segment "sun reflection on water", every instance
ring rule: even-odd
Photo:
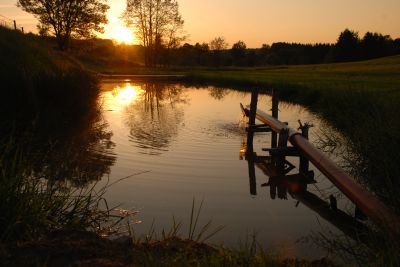
[[[144,91],[142,90],[140,86],[132,85],[128,83],[123,87],[119,87],[114,88],[111,94],[111,96],[108,100],[109,104],[114,110],[116,109],[120,109],[140,99],[143,94]]]

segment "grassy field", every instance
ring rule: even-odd
[[[394,56],[373,60],[360,62],[293,66],[280,66],[249,69],[250,68],[236,69],[214,70],[201,70],[189,72],[189,76],[194,79],[230,83],[254,85],[258,85],[263,89],[269,89],[274,86],[281,90],[289,87],[315,89],[321,90],[334,89],[372,89],[376,90],[389,89],[398,89],[400,82],[400,56]]]

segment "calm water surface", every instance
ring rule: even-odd
[[[124,208],[140,210],[137,219],[143,222],[134,228],[139,235],[146,233],[154,219],[157,231],[172,225],[172,216],[184,222],[184,234],[188,226],[193,197],[198,202],[205,200],[201,216],[202,223],[212,219],[215,226],[224,225],[225,229],[209,241],[237,247],[240,240],[245,240],[248,234],[255,232],[258,240],[264,247],[284,253],[290,256],[315,257],[323,255],[322,251],[298,241],[303,237],[307,237],[311,232],[324,231],[328,228],[335,232],[335,228],[311,210],[287,194],[287,199],[271,198],[269,187],[260,187],[269,180],[260,169],[256,168],[257,186],[257,195],[250,194],[248,169],[248,161],[241,159],[240,152],[246,140],[245,124],[238,103],[249,104],[250,94],[233,90],[210,87],[187,87],[177,84],[124,81],[103,81],[101,97],[103,116],[112,134],[111,141],[116,144],[113,150],[116,160],[109,173],[103,179],[112,182],[125,177],[131,177],[113,185],[108,191],[106,196],[110,205],[120,205]],[[323,126],[318,118],[300,106],[280,103],[280,119],[288,122],[292,128],[297,128],[299,119],[304,122],[312,122],[315,126],[311,131],[311,140],[315,140],[317,134]],[[328,181],[316,171],[316,184],[308,187],[309,191],[326,200],[332,192],[336,192]],[[271,146],[268,132],[255,135],[254,144],[255,151],[259,154],[268,155],[260,149]],[[268,111],[271,107],[271,98],[263,94],[259,99],[259,108]],[[293,163],[297,164],[298,160],[294,158]]]

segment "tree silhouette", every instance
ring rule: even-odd
[[[393,54],[400,54],[400,38],[398,38],[394,40],[393,43],[394,48],[392,49],[394,49]]]
[[[71,36],[78,38],[85,38],[92,37],[92,31],[102,32],[105,30],[101,25],[107,23],[106,12],[109,8],[105,0],[18,0],[17,5],[25,11],[34,15],[39,21],[39,28],[42,29],[42,34],[45,34],[51,28],[57,40],[58,45],[61,50],[67,50]]]
[[[350,30],[349,29],[345,29],[344,31],[340,33],[339,37],[333,51],[334,51],[334,57],[333,61],[340,62],[345,62],[358,60],[360,55],[359,53],[360,45],[360,41],[358,35],[358,33]]]
[[[210,43],[210,49],[214,51],[220,51],[226,49],[228,47],[228,43],[226,41],[224,37],[215,37]]]
[[[364,36],[361,42],[362,55],[363,59],[369,59],[387,56],[393,53],[393,40],[388,35],[384,35],[377,33],[375,33],[367,32]]]
[[[196,60],[197,65],[206,65],[208,61],[208,56],[210,49],[208,43],[204,43],[200,44],[201,43],[196,43],[194,47],[195,48],[195,52]]]
[[[194,45],[186,43],[179,47],[171,49],[169,56],[162,59],[161,63],[169,65],[184,66],[212,66],[216,67],[225,66],[255,66],[276,65],[319,64],[331,62],[338,62],[360,60],[364,60],[379,57],[400,54],[400,39],[393,40],[389,35],[383,35],[379,33],[366,33],[364,37],[360,40],[356,32],[347,29],[341,32],[336,44],[323,43],[309,44],[280,42],[276,42],[270,45],[264,44],[259,48],[247,48],[244,41],[239,41],[233,44],[231,49],[227,49],[228,45],[223,37],[216,37],[209,43],[197,43]]]
[[[246,50],[247,48],[246,44],[242,41],[238,41],[237,43],[233,44],[231,51],[232,56],[234,65],[241,65],[239,66],[245,65]]]
[[[142,44],[145,48],[145,65],[151,67],[155,66],[158,60],[158,55],[159,51],[162,47],[171,48],[177,47],[185,37],[182,31],[184,22],[179,12],[179,6],[177,0],[127,0],[127,5],[123,16],[125,21],[128,26],[133,27],[136,31],[136,36],[141,40]]]
[[[210,49],[212,50],[213,54],[213,64],[215,67],[219,67],[222,63],[222,54],[223,50],[227,49],[228,45],[224,37],[215,37],[210,43]]]

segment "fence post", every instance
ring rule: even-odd
[[[258,89],[254,88],[252,91],[251,96],[250,108],[249,119],[249,126],[254,126],[255,124],[256,114],[257,110],[258,94]]]
[[[272,92],[272,117],[278,119],[278,115],[279,111],[278,107],[279,105],[279,96],[277,91],[273,89]],[[272,130],[271,141],[271,146],[272,148],[276,148],[277,147],[278,139],[278,134],[273,131]]]
[[[308,123],[302,124],[300,120],[298,120],[299,126],[299,128],[303,137],[308,140],[309,138],[309,129],[314,126],[313,125]],[[309,162],[308,158],[301,154],[300,159],[300,164],[299,168],[301,173],[306,174],[309,170]]]
[[[17,30],[16,20],[13,20],[14,26],[14,30]]]
[[[255,158],[254,156],[252,144],[251,143],[251,147],[248,146],[248,149],[249,153],[248,153],[246,158],[248,162],[249,184],[250,186],[250,194],[253,195],[257,195],[257,185],[256,181],[255,164]],[[247,132],[248,136],[252,136],[249,138],[253,138],[253,132]]]
[[[248,126],[247,139],[247,147],[246,156],[248,163],[249,176],[250,192],[251,195],[257,195],[257,189],[255,171],[254,152],[253,143],[254,131],[250,128],[255,125],[256,114],[257,110],[258,96],[259,92],[257,87],[252,90],[251,97],[249,116]]]

